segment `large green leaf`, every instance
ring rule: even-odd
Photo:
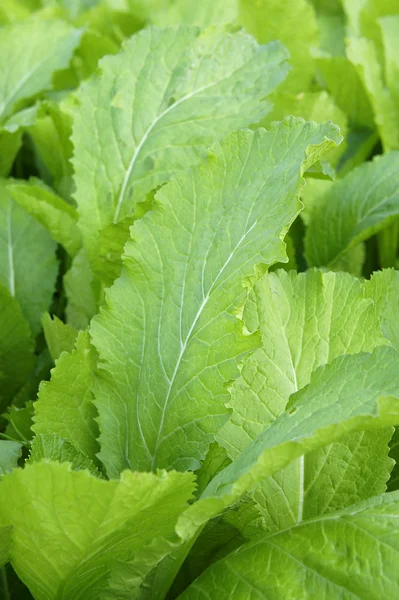
[[[380,325],[376,310],[364,286],[356,278],[344,273],[324,273],[314,270],[300,274],[281,271],[267,274],[254,285],[255,302],[249,306],[245,314],[245,321],[249,329],[254,318],[258,321],[262,337],[262,347],[246,358],[241,369],[241,376],[232,386],[229,406],[232,410],[231,418],[217,435],[230,454],[234,459],[268,425],[284,412],[290,396],[307,385],[314,370],[321,365],[329,363],[340,355],[369,351],[387,342],[380,333]]]
[[[78,44],[81,33],[61,21],[47,21],[39,19],[29,19],[8,26],[2,29],[0,41],[0,62],[2,66],[0,78],[0,121],[4,121],[24,99],[28,99],[42,91],[51,88],[53,74],[58,70],[67,66],[74,50]]]
[[[9,292],[20,304],[23,315],[28,322],[34,335],[39,332],[41,316],[49,307],[55,286],[58,267],[55,254],[56,244],[44,228],[22,208],[12,200],[3,180],[0,184],[0,283],[8,288]]]
[[[198,502],[187,510],[179,523],[178,531],[188,538],[196,533],[199,527],[237,500],[267,477],[280,471],[294,460],[307,453],[337,441],[353,432],[377,429],[399,423],[399,354],[397,350],[385,346],[376,348],[371,354],[364,353],[340,356],[329,364],[318,368],[313,374],[309,385],[291,396],[287,410],[259,435],[240,455],[234,462],[213,479]]]
[[[318,366],[329,363],[338,356],[373,350],[376,346],[388,342],[381,336],[379,319],[373,304],[367,296],[366,288],[355,278],[343,273],[326,273],[311,271],[301,275],[281,271],[266,275],[255,285],[256,305],[263,345],[245,360],[240,377],[232,386],[232,396],[229,406],[232,410],[231,418],[218,434],[218,441],[227,448],[230,457],[234,458],[272,422],[283,413],[291,395],[308,384],[312,373]],[[264,529],[285,528],[304,518],[314,517],[384,491],[393,463],[388,457],[388,444],[393,430],[389,428],[378,432],[358,432],[345,437],[338,443],[308,454],[273,476],[264,480],[254,496],[262,510]]]
[[[379,600],[383,598],[396,598],[399,594],[397,571],[399,560],[399,492],[375,497],[366,502],[352,506],[343,511],[267,536],[263,536],[244,546],[210,567],[180,596],[181,600],[220,600],[233,598],[237,600],[251,600],[256,597],[295,600],[302,598],[327,598],[331,600],[356,599]]]
[[[310,221],[306,232],[305,243],[306,257],[309,265],[335,268],[344,254],[388,225],[399,217],[399,152],[393,152],[375,158],[372,162],[365,163],[351,172],[341,180],[333,184],[313,207]]]
[[[74,471],[65,463],[44,462],[27,465],[24,470],[18,469],[4,476],[0,489],[0,522],[13,526],[10,554],[11,562],[16,572],[37,600],[97,600],[106,588],[111,571],[120,563],[128,563],[134,575],[132,584],[139,582],[142,577],[178,540],[175,531],[176,520],[193,493],[193,475],[189,474],[159,472],[155,474],[125,472],[118,481],[106,481],[93,477],[86,471]]]
[[[199,161],[213,141],[221,138],[231,130],[256,122],[267,113],[270,106],[265,98],[287,74],[287,51],[277,42],[265,47],[260,46],[244,32],[228,33],[213,29],[202,32],[192,26],[166,29],[148,28],[128,40],[121,54],[101,60],[99,73],[81,89],[73,130],[75,182],[81,228],[90,257],[95,256],[100,230],[132,214],[136,202],[144,200],[145,194],[166,181],[174,174]]]
[[[274,126],[268,133],[263,129],[233,133],[220,144],[215,145],[202,165],[176,178],[156,194],[157,208],[136,222],[131,231],[132,239],[125,247],[124,269],[120,278],[107,293],[107,307],[92,321],[91,334],[100,358],[95,403],[98,409],[101,434],[101,456],[110,476],[115,476],[126,467],[151,470],[158,467],[185,469],[198,467],[214,434],[228,417],[225,402],[228,397],[226,382],[237,377],[237,362],[241,356],[258,345],[257,336],[247,336],[236,314],[245,300],[244,278],[252,274],[259,263],[269,265],[284,258],[282,238],[300,208],[297,197],[303,171],[339,140],[339,134],[332,124],[320,126],[291,118]]]
[[[35,404],[35,411],[33,431],[38,434],[54,433],[70,442],[85,455],[94,458],[98,448],[97,440],[98,430],[95,420],[96,410],[92,402],[93,374],[96,362],[95,353],[90,344],[88,332],[80,332],[76,344],[76,348],[69,354],[63,352],[56,362],[56,366],[52,371],[51,382],[42,382],[39,389],[38,400]]]
[[[25,382],[33,369],[35,361],[33,352],[34,346],[30,330],[28,324],[23,317],[19,306],[16,300],[10,294],[7,288],[0,284],[0,329],[1,333],[0,338],[0,412],[3,412],[6,407]]]

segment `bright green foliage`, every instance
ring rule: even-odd
[[[255,589],[258,597],[281,598],[288,600],[296,600],[302,596],[305,589],[307,597],[336,599],[341,598],[363,598],[378,600],[383,597],[394,598],[399,594],[397,570],[399,548],[398,537],[399,492],[375,497],[367,502],[350,507],[339,513],[302,524],[290,529],[257,539],[241,548],[209,569],[180,596],[182,600],[226,600],[233,597],[239,600],[252,600]],[[376,555],[382,561],[384,577],[376,577],[374,570],[366,567],[375,564]]]
[[[331,364],[321,367],[314,372],[309,385],[292,396],[285,412],[268,427],[226,468],[213,479],[198,502],[189,509],[179,523],[179,531],[191,535],[212,516],[216,515],[266,478],[280,471],[291,462],[305,453],[313,451],[335,441],[352,432],[375,429],[399,423],[399,353],[390,347],[379,347],[371,354],[363,353],[338,357]]]
[[[321,365],[329,363],[340,355],[372,350],[384,342],[373,303],[368,299],[365,287],[356,279],[346,274],[325,273],[314,271],[298,275],[294,272],[279,271],[264,276],[255,286],[255,304],[251,305],[251,310],[256,312],[255,317],[258,321],[262,338],[262,346],[248,357],[243,364],[240,378],[233,384],[229,406],[233,410],[231,418],[219,433],[218,438],[228,450],[231,457],[237,456],[265,427],[283,413],[290,396],[307,385],[314,370]],[[246,312],[245,319],[249,327],[252,316]]]
[[[257,316],[262,336],[262,346],[246,359],[241,370],[241,377],[233,384],[229,406],[233,411],[229,422],[222,428],[217,437],[232,459],[238,456],[264,429],[284,412],[290,396],[308,384],[315,369],[334,360],[337,356],[371,350],[376,346],[387,342],[382,337],[375,307],[367,297],[365,286],[347,274],[324,273],[313,271],[298,275],[281,271],[264,276],[255,286]],[[263,482],[254,496],[262,510],[265,529],[285,528],[305,518],[311,518],[384,491],[393,464],[387,457],[392,429],[379,432],[360,432],[343,438],[341,442],[312,453],[293,463],[286,469]]]
[[[5,187],[4,181],[0,181],[0,283],[8,288],[10,295],[16,299],[20,305],[23,315],[28,322],[33,334],[37,334],[40,328],[40,320],[42,315],[49,307],[54,290],[57,273],[57,264],[55,256],[56,245],[44,228],[22,208],[14,202]]]
[[[92,323],[91,332],[100,360],[95,403],[99,412],[101,457],[110,476],[115,476],[126,467],[152,470],[157,467],[185,469],[196,468],[214,434],[226,419],[227,381],[236,376],[238,358],[258,345],[257,338],[246,335],[235,315],[245,300],[243,278],[252,274],[259,263],[269,265],[285,258],[281,238],[298,212],[297,196],[302,171],[339,140],[336,129],[330,125],[319,126],[290,118],[269,131],[238,132],[212,148],[207,161],[198,168],[175,179],[157,194],[158,208],[144,216],[132,229],[132,241],[125,247],[124,272],[107,295],[107,307]]]
[[[362,241],[367,239],[391,223],[399,217],[399,196],[398,187],[399,165],[399,152],[393,152],[377,158],[371,163],[366,163],[351,172],[347,176],[330,187],[325,195],[321,197],[312,211],[312,216],[306,234],[305,243],[307,260],[310,266],[327,266],[334,269],[336,264],[343,254],[351,250]]]
[[[51,381],[42,383],[39,390],[38,400],[35,404],[35,412],[33,429],[36,434],[54,433],[70,442],[84,454],[94,459],[98,446],[96,439],[98,432],[95,421],[96,411],[92,401],[93,374],[96,362],[95,353],[90,344],[88,332],[81,332],[78,337],[75,349],[69,354],[63,352],[56,362],[56,366],[52,371]]]
[[[178,540],[174,530],[176,520],[193,493],[193,475],[161,472],[154,474],[125,472],[119,481],[101,481],[85,471],[72,471],[68,465],[48,462],[29,465],[4,477],[0,489],[0,499],[4,522],[14,526],[10,551],[14,568],[37,598],[73,600],[97,600],[102,591],[106,591],[108,577],[112,574],[113,564],[129,563],[137,582]]]
[[[399,493],[399,193],[399,3],[395,0],[4,0],[0,1],[0,597],[9,600],[176,600],[180,598],[388,600],[399,598]]]
[[[95,256],[99,232],[108,225],[132,214],[135,204],[145,199],[145,194],[168,179],[175,173],[198,161],[212,142],[224,136],[228,131],[257,122],[268,112],[269,104],[264,99],[284,77],[287,71],[286,52],[278,42],[266,47],[260,47],[245,33],[224,34],[214,29],[202,32],[196,28],[181,27],[162,30],[153,28],[147,29],[135,36],[126,44],[122,53],[115,57],[108,57],[101,62],[99,74],[83,87],[79,96],[79,109],[76,113],[73,133],[76,194],[82,232],[90,257]]]

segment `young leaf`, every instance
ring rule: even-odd
[[[65,249],[72,257],[76,255],[82,244],[81,235],[77,225],[77,214],[75,209],[58,196],[50,189],[43,185],[41,181],[33,179],[28,182],[14,180],[8,184],[7,188],[14,200],[39,222],[50,234],[54,240],[63,245]]]
[[[201,33],[197,28],[179,27],[162,30],[149,27],[131,38],[119,55],[101,60],[99,73],[81,89],[78,97],[80,105],[75,117],[73,130],[75,182],[80,224],[89,256],[96,256],[99,230],[132,214],[136,203],[145,199],[144,195],[180,171],[199,161],[213,141],[221,138],[231,130],[256,122],[267,113],[270,104],[264,99],[287,74],[286,51],[278,42],[262,47],[244,32],[226,33],[213,29]],[[97,141],[93,146],[93,135]]]
[[[351,250],[358,244],[384,228],[399,217],[399,152],[394,152],[376,157],[372,162],[365,163],[352,171],[345,177],[331,186],[323,197],[315,204],[306,233],[305,242],[306,258],[310,266],[327,266],[333,269],[343,254]]]
[[[55,254],[56,244],[44,228],[22,208],[12,200],[3,180],[0,184],[0,283],[8,288],[11,296],[16,298],[20,305],[23,315],[30,325],[33,335],[37,334],[40,329],[40,320],[43,314],[49,307],[55,286],[58,267]]]
[[[75,329],[63,322],[55,316],[51,317],[49,313],[45,313],[42,318],[42,325],[47,345],[53,361],[57,360],[63,351],[70,353],[73,351],[78,333]]]
[[[136,584],[179,540],[175,533],[176,520],[193,493],[193,475],[161,471],[156,474],[124,472],[120,480],[106,481],[93,477],[86,471],[74,471],[65,463],[44,462],[27,465],[24,470],[18,469],[4,476],[0,489],[0,518],[2,523],[13,526],[10,552],[12,566],[37,599],[55,600],[61,596],[66,600],[97,600],[106,586],[115,563],[128,563],[133,571]]]
[[[80,451],[70,442],[52,433],[42,434],[35,436],[30,449],[29,462],[40,462],[41,460],[63,462],[69,462],[73,470],[87,470],[92,474],[98,476],[99,474],[98,470],[91,459]]]
[[[0,284],[0,328],[1,332],[0,341],[0,412],[2,413],[15,395],[26,381],[34,367],[34,346],[29,327],[22,315],[18,304],[15,299],[10,294],[7,288]]]
[[[95,351],[91,348],[88,332],[80,332],[76,342],[76,348],[69,354],[63,352],[56,362],[56,366],[52,371],[51,381],[41,383],[35,409],[33,431],[37,434],[53,433],[70,442],[82,453],[93,459],[98,449],[97,437],[98,429],[95,421],[96,411],[92,401],[93,374],[96,362]]]
[[[291,118],[273,126],[271,130],[244,131],[231,134],[221,143],[215,145],[202,165],[174,179],[157,193],[158,207],[136,222],[131,231],[132,239],[125,247],[124,268],[121,276],[107,294],[107,307],[92,321],[91,334],[100,358],[95,403],[98,409],[101,434],[101,458],[110,476],[117,476],[125,467],[152,470],[158,467],[197,469],[213,436],[226,419],[227,381],[237,376],[237,363],[244,354],[258,345],[257,337],[245,335],[236,314],[246,299],[242,280],[252,274],[259,263],[269,265],[284,258],[282,238],[299,210],[297,194],[301,184],[301,173],[339,140],[339,132],[330,124],[320,126]]]
[[[4,120],[11,115],[24,99],[30,98],[45,90],[51,88],[53,74],[58,70],[67,66],[74,50],[79,42],[81,32],[61,21],[49,21],[33,18],[3,27],[0,40],[0,61],[2,68],[0,78],[0,122]]]
[[[399,559],[399,492],[375,497],[366,502],[350,507],[343,511],[326,516],[271,535],[263,536],[243,546],[205,571],[179,598],[183,600],[220,600],[234,598],[242,600],[252,600],[255,596],[288,600],[296,600],[306,593],[306,597],[335,599],[364,598],[368,600],[379,600],[383,598],[396,598],[399,593],[397,566]]]

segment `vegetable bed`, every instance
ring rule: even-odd
[[[314,600],[398,600],[399,594],[399,240],[399,2],[391,0],[1,0],[0,13],[0,598],[7,600]]]

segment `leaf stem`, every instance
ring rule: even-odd
[[[1,569],[1,580],[3,591],[3,596],[4,600],[11,600],[9,589],[7,576],[6,569],[7,568],[3,567]]]

